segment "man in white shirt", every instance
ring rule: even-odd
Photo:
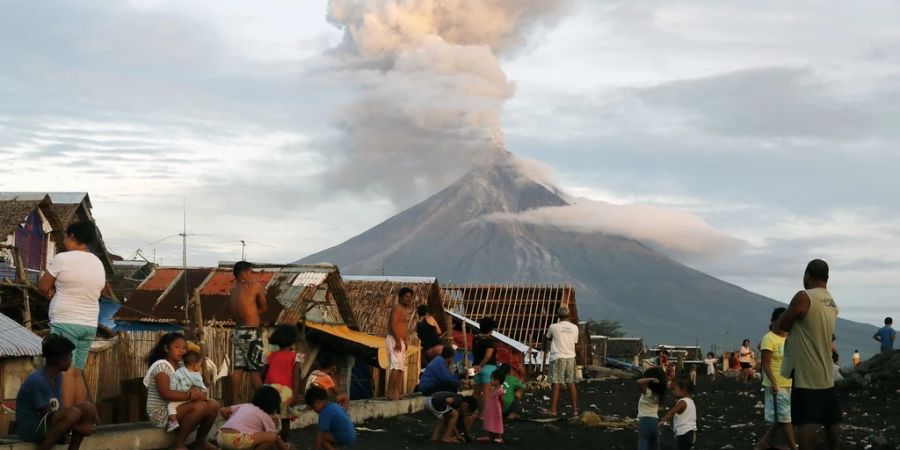
[[[576,352],[575,347],[578,342],[579,334],[578,326],[569,321],[569,312],[567,308],[561,306],[557,312],[558,322],[550,326],[546,336],[550,340],[549,363],[549,380],[552,386],[551,406],[547,413],[551,416],[558,416],[557,406],[559,398],[560,384],[567,384],[570,391],[574,416],[578,416],[577,393],[575,382],[575,362]]]

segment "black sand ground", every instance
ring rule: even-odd
[[[751,449],[764,431],[761,388],[758,384],[748,385],[720,378],[715,384],[701,379],[695,399],[698,409],[698,423],[700,430],[696,449]],[[900,397],[896,390],[899,386],[881,386],[870,390],[840,393],[845,416],[842,449],[895,449],[900,443]],[[633,429],[613,430],[589,428],[564,421],[551,424],[518,421],[506,423],[506,442],[502,447],[514,449],[636,449],[636,433]],[[476,448],[495,447],[491,444],[444,445],[431,443],[429,439],[433,421],[427,413],[370,421],[363,426],[374,431],[359,431],[356,449],[401,449]],[[595,382],[583,382],[579,386],[584,411],[596,411],[605,416],[631,417],[635,415],[639,394],[632,380],[610,380]],[[530,392],[526,399],[527,411],[534,413],[546,406],[547,391]],[[295,432],[294,442],[301,450],[312,446],[314,429]],[[675,442],[670,430],[662,433],[662,449],[675,449]],[[670,407],[676,399],[668,398],[665,407]]]

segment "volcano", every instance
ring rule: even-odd
[[[767,329],[772,309],[783,304],[690,268],[633,239],[600,232],[574,232],[554,226],[511,221],[491,221],[488,216],[570,204],[564,194],[551,185],[529,177],[512,158],[473,171],[431,197],[341,244],[303,258],[301,263],[332,262],[345,274],[378,275],[437,276],[442,282],[465,283],[563,283],[575,285],[580,318],[618,320],[629,335],[642,336],[648,344],[693,344],[698,340],[708,350],[713,343],[721,350],[736,350],[744,337],[757,342]],[[840,319],[837,332],[842,352],[867,348],[875,327]]]

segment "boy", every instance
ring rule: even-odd
[[[774,309],[770,319],[770,331],[764,335],[760,342],[763,385],[765,389],[764,400],[764,413],[766,422],[772,424],[755,448],[761,450],[771,448],[772,441],[779,433],[783,433],[789,444],[791,449],[796,448],[796,442],[792,425],[791,412],[791,390],[793,382],[791,378],[784,377],[781,373],[784,356],[784,351],[787,333],[776,328],[778,322],[786,309],[781,307]]]
[[[478,400],[471,396],[466,396],[453,392],[438,392],[426,399],[425,406],[436,418],[431,438],[433,442],[458,443],[471,440],[466,419],[478,410]],[[462,431],[460,431],[460,417],[462,417]]]
[[[329,401],[327,392],[319,386],[312,385],[308,388],[305,395],[305,403],[319,415],[317,436],[314,449],[319,450],[333,450],[338,446],[352,446],[356,438],[356,433],[354,425],[345,411],[334,403]]]
[[[884,327],[880,328],[872,338],[880,343],[880,348],[881,352],[889,352],[893,350],[894,342],[896,338],[896,333],[892,326],[892,317],[887,317],[884,321]]]
[[[170,389],[179,392],[188,392],[194,387],[198,387],[201,391],[208,392],[202,377],[202,365],[200,355],[198,352],[192,350],[185,353],[182,359],[184,366],[179,368],[171,378],[170,383]],[[172,432],[180,427],[177,417],[177,408],[186,402],[173,401],[168,403],[167,407],[169,415],[169,421],[167,427],[167,432]]]
[[[503,386],[504,394],[502,398],[503,402],[503,410],[504,416],[508,419],[515,419],[519,418],[522,411],[522,406],[521,404],[524,393],[524,386],[518,378],[511,374],[505,376]]]
[[[333,378],[337,371],[337,365],[333,356],[326,353],[319,356],[319,369],[312,372],[307,381],[307,389],[314,385],[324,389],[329,396],[333,396],[335,402],[339,404],[346,411],[349,405],[349,394],[340,391]]]
[[[61,441],[68,433],[72,432],[68,450],[78,450],[84,437],[92,434],[98,420],[97,411],[93,404],[86,402],[79,403],[71,407],[60,408],[60,389],[62,381],[62,374],[72,366],[72,355],[75,345],[64,337],[51,333],[42,343],[42,353],[45,359],[44,367],[34,372],[22,383],[16,398],[16,420],[19,436],[25,441],[37,444],[39,449],[48,450],[55,444]]]
[[[432,395],[437,392],[447,391],[458,392],[460,383],[459,378],[450,372],[450,366],[455,356],[455,352],[452,347],[445,347],[441,353],[440,358],[434,358],[428,364],[420,377],[419,389],[425,395]]]

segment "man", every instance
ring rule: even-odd
[[[445,347],[442,352],[439,358],[434,358],[426,367],[420,378],[419,389],[422,394],[428,396],[440,391],[451,392],[457,392],[459,389],[460,382],[458,377],[452,374],[449,368],[452,363],[455,356],[455,351],[450,347]]]
[[[233,348],[232,399],[232,404],[240,403],[239,395],[244,372],[250,373],[252,386],[255,390],[262,386],[262,380],[259,372],[262,366],[262,360],[263,350],[260,331],[260,315],[268,311],[265,288],[253,280],[252,264],[246,261],[236,262],[233,268],[235,283],[231,290],[230,297],[230,306],[236,320],[236,326],[232,339]]]
[[[389,315],[388,332],[386,339],[386,345],[389,355],[388,398],[392,400],[400,400],[406,367],[407,333],[408,333],[409,315],[408,308],[412,304],[413,292],[409,287],[402,287],[398,293],[398,304],[392,308]]]
[[[887,317],[884,321],[884,327],[880,328],[872,338],[880,343],[880,348],[881,352],[888,352],[893,351],[893,347],[896,337],[896,333],[892,326],[892,317]]]
[[[791,449],[796,449],[796,444],[791,419],[791,395],[792,379],[781,376],[781,370],[783,361],[786,333],[777,329],[776,327],[780,318],[787,309],[779,306],[771,314],[769,332],[760,340],[761,359],[763,378],[763,385],[765,389],[764,402],[764,411],[765,421],[771,425],[756,447],[757,450],[763,450],[772,448],[771,441],[782,429]]]
[[[781,372],[782,376],[793,379],[791,402],[792,423],[797,427],[800,450],[812,450],[819,425],[827,427],[826,439],[831,449],[838,449],[842,414],[834,387],[831,339],[834,334],[838,308],[827,288],[829,270],[827,262],[817,259],[808,263],[803,280],[805,290],[796,293],[788,308],[779,321],[777,329],[789,333],[786,341],[784,358]]]
[[[45,359],[45,366],[31,374],[21,385],[16,398],[16,421],[20,438],[25,441],[35,443],[41,450],[49,450],[70,432],[72,433],[68,450],[78,450],[84,437],[92,434],[98,420],[97,411],[93,404],[86,401],[67,407],[61,407],[59,399],[63,373],[70,369],[73,359],[72,354],[76,346],[64,337],[52,333],[42,342],[42,353]]]
[[[550,326],[546,336],[550,341],[549,364],[550,375],[549,379],[552,387],[551,405],[547,415],[554,416],[558,415],[557,407],[559,398],[560,384],[567,384],[571,397],[573,412],[574,416],[578,416],[577,391],[575,384],[575,346],[578,342],[579,330],[577,326],[569,321],[569,310],[565,307],[560,307],[557,312],[558,322]]]

